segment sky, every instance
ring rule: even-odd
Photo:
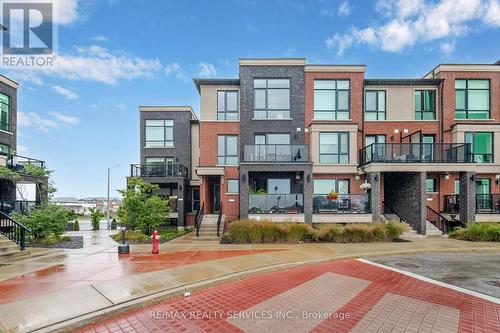
[[[45,160],[58,190],[55,196],[105,196],[107,187],[107,168],[111,166],[111,195],[117,195],[116,189],[125,188],[125,177],[129,175],[131,163],[139,162],[139,105],[191,105],[199,114],[199,96],[192,81],[193,77],[238,77],[238,58],[251,57],[305,57],[311,64],[367,64],[366,78],[420,78],[439,63],[492,63],[500,59],[500,0],[386,0],[382,1],[306,0],[183,0],[173,1],[137,0],[54,0],[56,8],[55,22],[58,27],[58,67],[48,70],[0,68],[0,72],[21,84],[18,94],[18,154]]]

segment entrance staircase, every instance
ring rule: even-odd
[[[31,251],[27,250],[21,251],[21,247],[6,237],[2,235],[0,235],[0,262],[10,259],[22,256],[29,255]]]
[[[196,239],[203,240],[219,240],[219,236],[217,234],[217,227],[219,215],[215,214],[207,214],[202,217],[202,219],[199,230],[199,235]],[[221,215],[221,228],[222,230],[225,220],[225,215]]]
[[[431,237],[441,237],[443,236],[443,232],[435,226],[430,221],[426,220],[426,236]]]

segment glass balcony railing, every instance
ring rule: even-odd
[[[316,213],[370,213],[371,211],[369,194],[339,194],[335,200],[329,200],[328,195],[314,195],[313,202],[313,212]]]
[[[474,161],[470,144],[466,143],[375,143],[360,149],[360,165],[362,166],[373,162],[380,163],[473,163]]]
[[[181,164],[165,163],[155,163],[151,164],[131,164],[131,177],[186,177],[188,174],[188,170],[185,166]]]
[[[264,213],[303,213],[303,193],[296,193],[294,194],[264,194],[260,195],[256,194],[249,195],[249,213],[253,214]]]
[[[500,214],[500,194],[476,194],[476,213],[483,213]],[[445,200],[444,213],[457,214],[460,212],[460,194],[455,194],[451,195],[444,195]]]
[[[247,162],[308,162],[308,145],[263,145],[245,145],[244,150],[244,161]]]

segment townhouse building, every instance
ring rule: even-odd
[[[32,173],[26,167],[29,165],[40,167],[44,167],[46,162],[36,159],[17,155],[17,92],[19,84],[7,77],[0,75],[0,166],[5,170],[0,177],[0,213],[9,214],[14,211],[22,212],[26,211],[33,206],[47,200],[47,177],[42,177]],[[4,233],[1,225],[0,227],[0,233]]]
[[[441,64],[421,78],[395,79],[365,78],[365,65],[309,65],[304,58],[274,58],[270,59],[240,59],[238,78],[196,78],[194,82],[200,96],[200,120],[193,115],[183,120],[174,120],[173,128],[175,149],[141,146],[141,162],[148,171],[153,165],[145,156],[166,158],[162,165],[182,160],[190,171],[185,181],[176,185],[178,190],[182,187],[193,204],[180,207],[177,224],[181,226],[218,218],[219,222],[246,219],[316,223],[344,223],[367,222],[397,218],[405,221],[422,234],[429,233],[429,228],[446,232],[455,225],[500,220],[500,64]],[[166,122],[173,119],[172,111],[158,108],[154,116]],[[147,140],[143,114],[153,114],[141,108],[141,140]],[[191,161],[183,160],[181,151],[191,151]],[[183,133],[178,142],[175,136],[177,128]],[[191,214],[189,219],[181,219],[182,214]],[[154,156],[145,152],[156,150]]]

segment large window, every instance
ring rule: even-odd
[[[320,149],[320,163],[329,164],[344,164],[349,163],[349,132],[330,132],[326,133],[319,133]]]
[[[0,144],[0,154],[6,155],[10,153],[10,146],[5,144]]]
[[[342,194],[349,194],[349,180],[329,179],[314,179],[314,195],[326,195],[333,191]]]
[[[254,118],[271,119],[275,119],[290,118],[290,79],[254,79]]]
[[[237,91],[217,91],[217,120],[238,120],[238,95]]]
[[[0,130],[9,131],[10,131],[10,99],[7,95],[0,93]]]
[[[415,116],[415,120],[436,120],[436,92],[433,90],[417,90],[414,94]]]
[[[490,119],[490,80],[465,80],[455,80],[455,119]]]
[[[365,120],[386,120],[386,91],[378,91],[370,90],[365,92]]]
[[[266,134],[256,134],[255,137],[255,144],[258,145],[289,145],[290,143],[290,134],[284,133],[268,133]]]
[[[145,120],[145,126],[146,148],[171,148],[174,146],[173,137],[173,120]]]
[[[237,152],[238,154],[237,143],[237,135],[218,135],[218,154],[217,165],[238,165],[238,159]]]
[[[426,192],[429,193],[437,192],[436,178],[427,178],[425,184],[426,188]]]
[[[349,119],[349,80],[314,80],[314,119],[319,120],[345,120]]]
[[[493,163],[493,133],[489,132],[465,132],[465,142],[470,143],[473,155],[474,162],[479,163]]]

